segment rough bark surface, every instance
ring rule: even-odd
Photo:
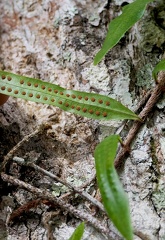
[[[107,31],[108,22],[121,13],[121,6],[126,1],[120,0],[109,1],[89,0],[18,0],[12,1],[0,0],[0,21],[1,25],[0,32],[0,69],[49,81],[63,87],[73,89],[104,94],[115,98],[133,110],[135,110],[139,102],[149,90],[154,88],[155,83],[151,76],[153,67],[163,56],[165,49],[165,23],[162,19],[165,14],[165,1],[159,1],[149,4],[142,20],[136,24],[106,56],[104,60],[97,66],[93,66],[93,58],[100,48]],[[100,122],[80,117],[64,112],[57,108],[10,98],[7,103],[0,107],[0,159],[1,163],[4,157],[22,138],[31,133],[41,124],[46,124],[48,127],[23,143],[13,155],[35,163],[76,186],[80,186],[92,179],[95,172],[93,154],[96,144],[105,137],[116,132],[123,123],[119,121]],[[132,144],[132,150],[125,164],[124,169],[120,176],[129,197],[133,225],[135,230],[134,239],[165,240],[165,191],[165,170],[164,166],[165,152],[165,100],[163,96],[153,110]],[[30,201],[37,199],[33,194],[7,183],[1,181],[0,186],[1,196],[0,213],[0,239],[12,240],[17,239],[50,239],[65,240],[69,238],[75,228],[80,221],[70,214],[58,208],[41,204],[27,211],[12,223],[8,221],[11,212]],[[108,225],[112,232],[112,239],[122,239],[111,224],[106,217],[84,200],[79,197],[63,196],[67,191],[64,187],[28,167],[23,167],[11,160],[6,172],[39,188],[48,190],[58,196],[62,196],[80,210],[89,212]],[[93,239],[102,240],[107,238],[87,223],[83,239]],[[97,198],[97,187],[95,181],[91,181],[87,188],[88,193]],[[129,124],[120,134],[124,137],[129,128]]]

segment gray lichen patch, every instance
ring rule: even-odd
[[[162,153],[164,157],[165,160],[165,137],[161,137],[160,140],[160,145],[162,152]]]
[[[82,72],[81,72],[83,79],[85,79],[89,81],[91,87],[95,88],[96,89],[100,89],[102,91],[110,91],[109,84],[110,79],[108,73],[108,71],[105,65],[102,63],[98,66],[94,66],[93,63],[87,68],[84,68]]]
[[[59,228],[55,230],[54,234],[54,238],[55,237],[57,238],[55,239],[62,240],[66,239],[66,235],[70,237],[74,231],[75,229],[78,225],[73,222],[74,226],[74,227],[63,223]],[[94,240],[105,240],[107,239],[103,236],[93,228],[91,227],[85,226],[85,230],[83,235],[82,240],[89,240],[87,239]]]
[[[162,177],[159,181],[159,183],[157,184],[155,184],[153,193],[152,194],[152,200],[154,205],[156,209],[158,214],[164,214],[165,216],[165,179]]]
[[[130,78],[130,74],[131,68],[128,60],[122,59],[120,57],[120,60],[115,60],[111,61],[111,65],[109,67],[109,71],[112,72],[111,87],[111,92],[113,92],[111,96],[121,101],[122,101],[123,104],[130,108],[132,108],[133,102],[130,91],[129,92]]]
[[[152,77],[153,66],[149,63],[147,63],[147,64],[143,66],[143,67],[139,69],[139,72],[138,70],[136,77],[137,75],[137,80],[136,84],[138,87],[142,87],[144,89],[149,89],[155,85],[155,83]]]
[[[152,67],[161,56],[160,52],[164,43],[162,35],[157,38],[159,32],[158,28],[155,35],[155,25],[149,24],[148,11],[141,24],[137,24],[122,40],[114,51],[110,52],[108,57],[97,66],[93,66],[93,56],[99,49],[106,34],[109,11],[112,17],[121,10],[120,5],[125,1],[121,0],[111,1],[110,10],[103,9],[107,1],[77,0],[52,1],[43,0],[42,3],[33,0],[27,1],[17,0],[10,4],[6,1],[1,1],[1,59],[3,68],[17,73],[35,77],[72,89],[100,92],[111,96],[133,109],[138,101],[143,97],[139,90],[144,91],[154,85],[151,76]],[[3,115],[3,123],[8,124],[15,122],[19,123],[21,136],[28,134],[43,122],[48,122],[51,127],[45,133],[37,135],[17,151],[17,155],[35,160],[35,156],[30,153],[36,152],[37,164],[59,176],[74,185],[79,186],[93,177],[95,173],[93,154],[96,144],[105,137],[115,133],[121,122],[110,121],[102,123],[79,117],[45,105],[30,103],[19,100],[10,99],[8,103],[1,109]],[[158,202],[162,197],[162,188],[160,188],[158,180],[163,178],[155,177],[154,160],[151,153],[150,142],[151,136],[159,135],[154,142],[160,143],[156,147],[160,152],[155,152],[159,174],[163,175],[164,135],[162,139],[164,116],[162,104],[159,111],[155,113],[153,118],[148,117],[147,122],[133,142],[133,150],[126,163],[122,179],[125,188],[129,196],[133,222],[135,229],[146,235],[149,240],[156,239],[160,228],[159,237],[163,236],[163,222],[155,211],[154,204],[162,212],[162,201]],[[23,223],[13,229],[8,228],[8,239],[23,239],[29,237],[29,239],[47,239],[43,225],[39,223],[39,218],[35,220],[36,213],[42,215],[42,211],[47,211],[47,207],[32,212],[34,219],[26,219],[26,227]],[[52,188],[53,182],[47,177],[42,177],[34,171],[27,171],[27,175],[19,167],[16,177],[21,176],[24,181],[54,192],[60,196],[66,191],[65,187]],[[77,220],[71,214],[67,220],[67,215],[61,213],[58,221],[54,222],[54,237],[58,240],[68,239],[77,225]],[[105,238],[93,228],[87,226],[84,235],[84,239],[101,240]],[[29,199],[25,192],[16,190],[12,196],[17,203],[25,204]],[[90,210],[90,204],[85,202],[84,209],[79,202],[76,206],[82,210]],[[88,187],[90,193],[95,194],[96,189],[95,184]],[[5,211],[4,214],[1,220],[5,219]],[[139,36],[142,44],[142,49],[139,40]],[[140,35],[135,34],[140,30]],[[30,195],[30,200],[35,196]],[[134,0],[128,0],[129,4]],[[156,120],[158,113],[160,118]],[[153,203],[151,197],[153,191]],[[152,48],[153,43],[156,48]],[[154,185],[157,180],[158,185]]]
[[[109,136],[115,134],[117,128],[118,129],[120,125],[121,127],[121,122],[123,121],[118,121],[112,120],[107,122],[105,122],[101,121],[103,122],[100,122],[99,126],[100,132],[99,139],[101,142],[104,138]]]
[[[124,175],[122,175],[122,179],[126,190],[128,193],[131,211],[133,224],[135,230],[144,234],[149,238],[145,238],[154,240],[157,235],[157,230],[158,232],[160,226],[158,221],[160,220],[151,203],[150,202],[149,198],[153,183],[151,181],[152,173],[150,169],[152,164],[152,160],[150,156],[150,144],[151,130],[144,126],[141,130],[136,140],[133,144],[133,149],[132,149],[130,157],[128,158],[125,166]]]
[[[165,180],[164,176],[161,176],[161,177],[158,182],[159,183],[155,183],[153,187],[153,190],[151,198],[152,202],[157,213],[160,217],[160,223],[159,238],[160,240],[164,240],[165,238],[165,227],[164,229],[165,221]]]
[[[140,48],[144,51],[148,52],[149,53],[153,51],[154,47],[161,48],[162,48],[165,41],[164,34],[164,30],[162,29],[158,26],[153,18],[151,18],[151,15],[145,16],[145,21],[140,21],[139,26],[140,33],[141,35]]]
[[[131,207],[132,211],[133,221],[133,226],[135,230],[133,231],[140,233],[137,235],[145,236],[145,238],[143,239],[152,240],[158,239],[158,235],[157,233],[159,230],[160,225],[159,223],[159,219],[152,208],[151,209],[151,205],[146,199],[144,200],[139,202],[138,204],[134,202],[130,202]],[[138,201],[138,197],[137,196],[136,201]]]

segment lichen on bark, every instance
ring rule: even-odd
[[[16,0],[11,4],[6,1],[0,1],[1,43],[1,56],[0,65],[2,69],[25,75],[31,76],[55,83],[67,88],[101,93],[116,98],[134,110],[147,91],[156,85],[151,76],[152,69],[162,56],[164,52],[165,34],[160,19],[164,10],[163,1],[158,1],[149,5],[145,14],[141,21],[135,25],[107,55],[103,61],[97,66],[93,67],[93,57],[100,48],[106,34],[108,21],[121,13],[121,5],[124,1],[108,1],[73,1],[69,0],[55,1],[37,1],[33,0],[29,1]],[[72,183],[85,182],[89,180],[95,172],[94,167],[93,152],[97,143],[106,136],[115,132],[121,127],[122,123],[112,121],[105,123],[82,118],[45,105],[27,102],[11,98],[6,104],[0,107],[0,118],[1,122],[0,131],[5,135],[0,134],[0,146],[3,151],[1,158],[26,135],[34,131],[39,124],[48,123],[48,128],[29,140],[28,144],[24,143],[16,152],[17,156],[21,157],[28,161],[31,160],[50,171]],[[164,103],[163,97],[142,128],[133,144],[133,149],[127,161],[123,172],[120,176],[130,200],[132,219],[136,235],[134,236],[136,240],[143,236],[150,240],[161,239],[165,236],[163,228],[164,208],[163,202],[164,196],[163,192],[164,152],[164,113],[163,109]],[[47,239],[49,226],[53,227],[50,234],[58,240],[68,239],[77,224],[77,220],[72,216],[61,211],[57,217],[54,211],[51,216],[47,216],[49,207],[40,206],[36,209],[32,210],[13,226],[6,227],[7,216],[15,209],[33,199],[33,194],[3,184],[3,193],[1,211],[6,219],[1,218],[0,232],[8,239]],[[43,188],[52,191],[54,182],[29,169],[24,168],[12,162],[9,169],[10,174]],[[94,239],[101,240],[106,239],[92,227],[87,226],[84,239]],[[82,206],[83,200],[78,197],[74,202],[78,208],[97,212],[89,203],[85,202],[85,207]],[[88,187],[89,193],[97,197],[96,184],[92,182]],[[124,137],[128,129],[126,125],[121,134]],[[99,215],[100,220],[107,222],[106,218]],[[155,149],[154,153],[152,142],[154,138]],[[112,231],[112,239],[117,239]],[[111,223],[110,228],[115,231]],[[156,175],[159,170],[159,177]]]

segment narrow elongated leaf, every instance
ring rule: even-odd
[[[84,232],[84,222],[82,222],[75,230],[71,237],[70,236],[69,240],[81,240],[82,237]]]
[[[127,31],[143,16],[145,9],[145,8],[148,3],[154,1],[152,0],[137,0],[123,7],[123,11],[121,15],[114,19],[110,22],[108,32],[106,36],[105,40],[101,49],[96,55],[94,59],[94,65],[98,64],[105,55],[110,49],[116,45],[126,32]]]
[[[6,72],[0,71],[0,93],[15,97],[20,98],[27,100],[51,105],[56,106],[66,111],[86,117],[94,119],[102,120],[117,119],[140,119],[137,115],[117,101],[109,97],[93,93],[89,93],[65,89],[57,85],[42,81],[38,79],[30,78],[21,76]]]
[[[133,232],[131,224],[130,215],[129,205],[127,197],[119,180],[118,176],[114,167],[114,160],[116,155],[117,147],[118,143],[120,139],[118,135],[111,135],[103,140],[96,148],[94,153],[96,169],[97,178],[100,191],[102,198],[103,204],[108,215],[111,220],[116,227],[123,236],[128,240],[133,240]]]
[[[152,73],[155,80],[157,79],[157,75],[159,71],[165,71],[165,59],[164,59],[160,61],[155,67]]]

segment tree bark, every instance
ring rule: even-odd
[[[0,68],[6,71],[37,78],[54,83],[66,88],[109,95],[135,111],[139,102],[146,96],[147,92],[154,89],[156,84],[152,77],[152,70],[163,56],[165,49],[165,25],[163,18],[165,11],[164,1],[160,0],[149,4],[143,18],[129,30],[116,46],[109,52],[99,65],[93,66],[93,58],[100,48],[106,35],[109,21],[121,13],[121,8],[126,2],[122,0],[105,1],[81,0],[56,0],[4,1],[0,0],[0,43],[1,49]],[[32,162],[77,187],[87,183],[88,193],[99,200],[96,183],[93,177],[95,173],[93,153],[96,145],[104,138],[119,131],[124,122],[118,121],[100,122],[80,117],[63,111],[57,108],[13,98],[10,98],[0,109],[0,162],[12,151],[12,155],[6,168],[6,173],[18,179],[61,197],[69,204],[71,204],[81,211],[87,211],[108,227],[112,239],[122,239],[103,213],[86,200],[75,196],[59,183],[36,171],[31,167],[23,166],[13,161],[13,157],[19,157],[28,162]],[[161,240],[165,239],[164,221],[165,217],[164,207],[165,195],[164,163],[165,155],[165,137],[164,133],[165,125],[165,99],[163,96],[157,103],[138,133],[132,143],[130,155],[125,161],[124,169],[119,175],[129,198],[134,233],[134,239]],[[0,230],[0,239],[51,239],[64,240],[69,239],[74,229],[82,219],[77,219],[74,214],[68,213],[58,206],[47,205],[43,202],[23,212],[11,223],[9,219],[12,212],[29,202],[33,204],[37,197],[33,193],[11,184],[1,181]],[[106,235],[93,228],[90,224],[86,224],[84,239],[93,239],[102,240],[107,239]],[[123,140],[129,130],[130,123],[123,126],[120,134]],[[44,126],[41,130],[38,126]]]

